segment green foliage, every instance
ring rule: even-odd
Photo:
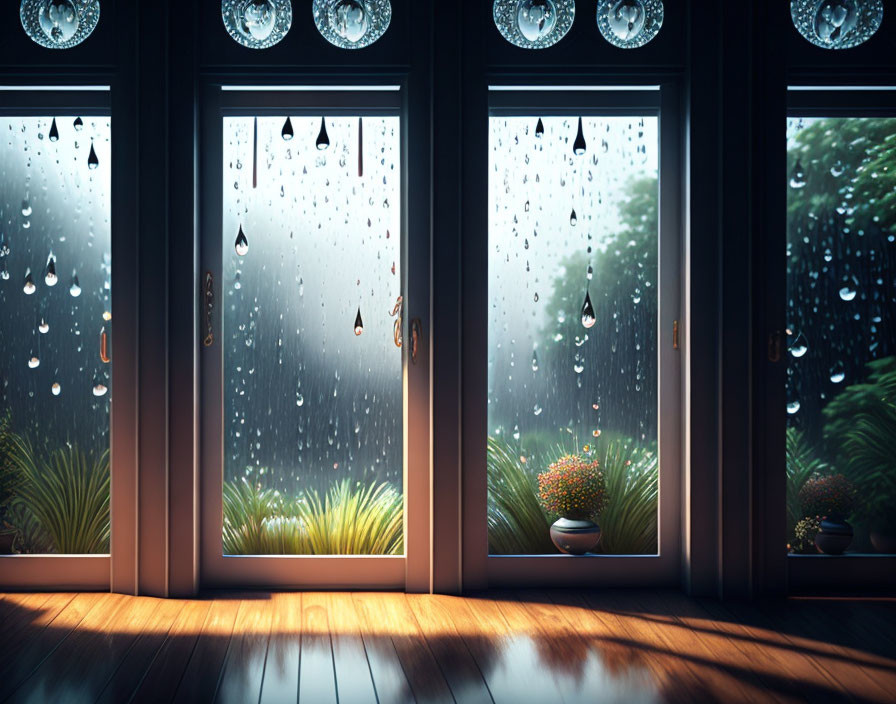
[[[798,554],[814,554],[818,552],[814,542],[817,534],[820,530],[820,516],[802,518],[796,524],[794,530],[794,538],[791,546],[791,552]]]
[[[538,475],[539,498],[542,506],[547,513],[561,517],[577,520],[590,520],[599,515],[608,501],[605,479],[597,461],[592,458],[579,455],[564,455],[549,466],[547,471]]]
[[[805,516],[800,501],[800,492],[807,481],[813,477],[819,476],[825,472],[828,467],[816,455],[814,450],[801,432],[795,428],[791,427],[786,430],[785,454],[786,452],[788,534],[792,531],[798,522]]]
[[[602,530],[600,545],[601,551],[608,554],[644,555],[657,553],[658,517],[658,493],[659,485],[658,458],[656,453],[617,441],[608,443],[600,453],[601,462],[611,500],[601,515],[600,523]]]
[[[22,475],[22,482],[12,503],[20,532],[45,538],[53,552],[61,554],[95,554],[109,552],[110,520],[109,508],[111,479],[108,450],[95,459],[90,459],[74,445],[39,455],[28,439],[16,437],[11,444],[9,456]]]
[[[232,555],[280,555],[295,554],[318,555],[395,555],[403,552],[403,500],[401,494],[386,483],[353,488],[347,480],[335,486],[322,498],[314,492],[298,499],[287,499],[275,491],[262,489],[242,480],[224,483],[224,553]]]
[[[488,538],[490,554],[541,554],[558,552],[549,537],[550,523],[538,501],[538,490],[536,480],[524,467],[508,444],[494,437],[488,437],[487,449],[488,513]]]
[[[894,528],[896,506],[896,356],[868,363],[870,373],[867,383],[849,386],[823,410],[826,421],[824,436],[836,461],[837,468],[850,479],[857,489],[860,510],[869,517],[874,528]]]
[[[633,446],[631,441],[603,440],[593,452],[601,467],[610,500],[600,513],[602,535],[599,549],[606,554],[657,554],[658,462],[655,452]],[[488,440],[488,539],[490,554],[548,554],[557,552],[550,539],[549,532],[551,520],[539,504],[535,471],[546,463],[536,455],[523,464],[510,445],[491,436]],[[569,451],[558,445],[545,455],[555,457]]]
[[[11,414],[8,410],[0,419],[0,531],[9,524],[8,514],[15,495],[22,482],[21,473],[17,466],[12,459],[11,452],[16,436],[11,427]]]

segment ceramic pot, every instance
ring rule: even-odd
[[[599,525],[591,521],[560,518],[551,525],[550,534],[555,545],[561,552],[573,555],[583,555],[592,550],[598,545],[601,535],[601,529]]]
[[[849,547],[853,539],[853,529],[851,525],[841,518],[831,516],[821,520],[820,529],[815,538],[815,544],[822,553],[830,555],[840,555]]]
[[[896,554],[896,532],[890,530],[882,531],[872,530],[870,533],[870,540],[874,548],[878,553],[887,554]]]

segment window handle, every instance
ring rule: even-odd
[[[203,313],[204,319],[204,332],[203,345],[210,348],[214,343],[213,321],[214,303],[214,283],[213,274],[208,270],[205,276]]]
[[[769,334],[768,341],[768,358],[770,362],[777,363],[781,361],[782,335],[780,330],[777,330]]]
[[[680,350],[680,326],[678,320],[673,320],[673,350]]]
[[[399,348],[403,347],[403,331],[402,327],[403,323],[403,296],[398,296],[396,303],[390,315],[391,317],[395,317],[393,328],[393,337],[395,346]]]
[[[108,364],[111,360],[108,353],[108,336],[104,326],[100,334],[100,358],[103,363]]]

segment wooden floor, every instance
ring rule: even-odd
[[[358,593],[217,594],[198,600],[162,600],[106,594],[5,594],[0,601],[0,702],[264,702],[496,702],[510,704],[565,702],[852,701],[896,702],[896,600],[789,600],[754,607],[688,599],[675,592],[512,592],[470,597]]]

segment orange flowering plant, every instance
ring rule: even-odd
[[[818,515],[824,517],[830,516],[847,517],[852,513],[855,501],[855,490],[852,483],[841,474],[836,475],[815,477],[805,482],[799,493],[799,497],[803,510],[807,516]]]
[[[599,469],[598,461],[587,456],[573,455],[566,455],[550,465],[548,470],[538,475],[539,497],[543,507],[548,513],[575,520],[589,520],[600,514],[608,500],[604,475]]]

